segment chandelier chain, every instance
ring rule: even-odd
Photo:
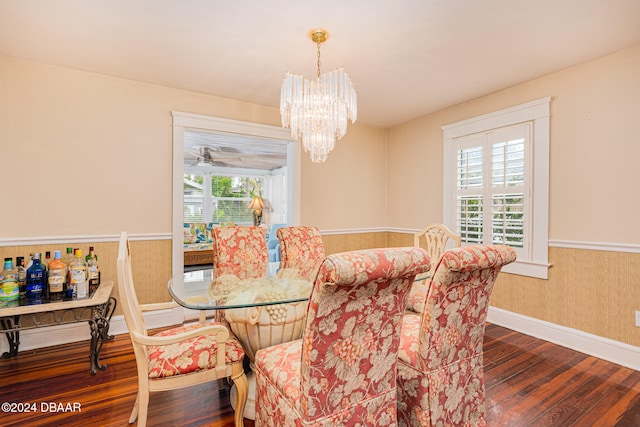
[[[319,41],[316,42],[317,46],[317,77],[320,78],[321,72],[320,74],[321,63],[320,46],[321,42]]]

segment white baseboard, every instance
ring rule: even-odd
[[[20,342],[18,351],[30,350],[45,347],[58,345],[87,340],[91,340],[90,329],[87,321],[83,322],[37,328],[20,331]],[[174,309],[160,310],[153,312],[144,313],[145,322],[148,329],[157,328],[184,323],[184,310],[179,307]],[[116,335],[128,333],[125,321],[123,315],[118,315],[111,319],[109,331],[110,335]],[[0,337],[0,354],[9,351],[9,347],[6,339]]]
[[[487,321],[525,334],[605,360],[636,370],[640,371],[640,347],[630,345],[581,331],[525,316],[494,307],[489,307]]]

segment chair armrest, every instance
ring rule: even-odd
[[[149,336],[141,334],[137,331],[132,332],[132,338],[137,342],[144,345],[162,346],[181,342],[193,338],[209,335],[215,335],[216,341],[220,343],[224,343],[228,340],[230,335],[228,330],[224,325],[218,324],[214,324],[206,326],[189,331],[167,336]]]
[[[174,301],[169,301],[171,302],[166,302],[146,304],[140,304],[139,306],[142,312],[151,311],[169,309],[175,308],[180,306]]]

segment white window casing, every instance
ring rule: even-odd
[[[549,123],[550,117],[550,97],[443,126],[444,138],[444,177],[443,223],[463,237],[463,244],[507,244],[517,251],[517,261],[502,270],[506,272],[546,279],[548,275]]]

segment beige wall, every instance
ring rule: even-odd
[[[388,226],[395,228],[419,228],[429,223],[442,221],[442,133],[441,126],[541,98],[551,96],[550,151],[550,185],[549,238],[551,242],[549,280],[540,280],[502,274],[492,297],[492,305],[510,311],[630,344],[640,345],[640,335],[634,323],[634,310],[640,310],[640,254],[599,250],[607,245],[627,246],[636,252],[640,252],[640,227],[635,223],[640,206],[637,171],[640,157],[640,45],[632,48],[413,120],[389,130],[388,154]],[[399,234],[390,233],[389,244],[408,241]],[[590,250],[559,247],[568,242],[594,248]],[[413,209],[406,209],[406,200],[412,200]]]
[[[303,154],[301,185],[301,223],[318,226],[322,230],[331,230],[373,228],[382,228],[386,226],[386,168],[386,130],[360,125],[350,126],[345,137],[336,143],[336,147],[325,163],[316,164],[311,162],[307,155]]]
[[[131,234],[171,232],[172,110],[274,125],[281,125],[278,109],[221,98],[0,56],[0,131],[3,187],[23,199],[16,201],[15,209],[5,208],[0,226],[0,238],[117,234],[124,229]],[[350,126],[347,136],[341,140],[325,164],[312,164],[304,152],[301,170],[302,196],[301,222],[325,228],[385,227],[385,131],[360,124]],[[31,194],[40,189],[37,199]]]
[[[170,233],[172,205],[172,110],[273,124],[280,118],[274,109],[178,90],[52,66],[16,60],[0,56],[0,130],[3,185],[5,190],[22,196],[13,209],[4,209],[0,229],[1,238],[116,234],[125,229],[131,234],[146,233]]]

